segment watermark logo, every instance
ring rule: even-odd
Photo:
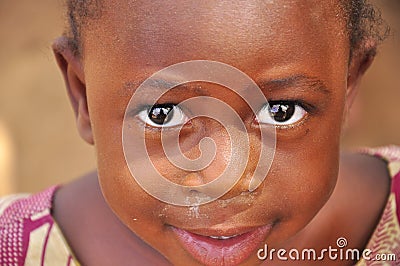
[[[125,158],[132,176],[147,193],[160,200],[169,204],[181,206],[188,206],[201,205],[213,201],[222,196],[235,186],[245,171],[249,158],[250,149],[249,140],[246,127],[240,116],[229,104],[229,99],[222,100],[207,96],[194,97],[181,102],[176,106],[191,110],[186,114],[190,120],[199,117],[205,117],[213,119],[225,127],[230,139],[230,161],[220,176],[212,181],[201,186],[184,186],[170,181],[161,174],[150,159],[146,147],[145,129],[138,133],[129,114],[130,110],[140,105],[144,97],[154,105],[165,94],[178,86],[192,82],[205,82],[219,85],[231,90],[241,97],[256,115],[261,106],[265,106],[268,102],[261,90],[251,78],[241,71],[229,65],[215,61],[197,60],[184,62],[169,66],[152,75],[137,88],[126,109],[123,126],[123,147]],[[179,144],[179,130],[168,131],[168,137],[163,127],[161,133],[161,140],[164,152],[170,163],[176,167],[187,172],[199,171],[208,167],[215,157],[217,148],[215,142],[208,136],[199,141],[200,156],[194,160],[186,157],[181,150]],[[261,131],[261,150],[256,169],[253,175],[248,190],[253,191],[263,182],[271,166],[275,151],[276,141],[276,134],[274,125],[265,125]]]
[[[338,248],[342,248],[346,247],[348,243],[347,244],[347,239],[343,237],[341,237],[337,239],[336,244]]]
[[[320,250],[317,250],[313,248],[295,249],[295,248],[288,250],[282,248],[280,249],[269,248],[267,244],[262,248],[258,250],[257,255],[260,260],[264,260],[297,261],[317,261],[330,260],[335,261],[339,260],[342,261],[358,261],[362,259],[366,261],[397,261],[397,258],[395,254],[373,254],[372,249],[364,249],[363,251],[353,248],[347,248],[348,244],[347,238],[339,237],[336,242],[336,246],[329,246]]]

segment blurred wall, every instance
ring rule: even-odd
[[[77,134],[73,113],[68,101],[61,76],[57,69],[50,48],[51,41],[63,31],[62,0],[0,0],[0,125],[0,154],[5,154],[6,173],[0,175],[0,194],[25,191],[34,192],[54,184],[66,182],[95,168],[94,149],[82,141]],[[400,144],[400,18],[400,0],[378,0],[374,2],[382,8],[385,17],[392,27],[394,34],[382,46],[376,61],[368,73],[362,84],[362,88],[356,110],[354,126],[350,127],[345,137],[346,145],[382,145],[392,143]]]
[[[10,189],[16,192],[31,192],[38,191],[53,184],[65,182],[95,168],[95,163],[93,149],[79,138],[75,125],[75,121],[62,80],[51,51],[51,43],[62,31],[63,25],[62,0],[0,0],[0,120],[3,127],[7,129],[12,143],[14,155],[14,170],[11,177],[12,181],[8,186],[8,194]],[[2,182],[0,192],[4,194],[6,185]],[[2,145],[0,149],[4,150]]]
[[[391,27],[391,34],[380,47],[375,60],[371,67],[367,72],[361,84],[360,93],[354,109],[356,118],[353,122],[346,136],[346,144],[353,146],[365,145],[369,146],[386,145],[390,143],[400,145],[400,0],[375,0],[371,2],[380,7],[385,19]]]

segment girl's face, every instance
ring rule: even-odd
[[[255,253],[266,243],[271,247],[278,247],[308,224],[328,199],[335,185],[338,169],[338,148],[347,88],[349,45],[341,9],[336,1],[256,1],[105,1],[100,19],[92,20],[84,32],[83,45],[84,82],[86,89],[91,126],[97,154],[99,178],[105,198],[118,217],[133,231],[175,264],[189,265],[199,261],[203,263],[240,262],[252,264],[259,262]],[[197,209],[166,204],[149,195],[138,185],[128,169],[123,152],[122,129],[125,110],[131,97],[140,83],[154,73],[172,64],[197,59],[219,61],[238,68],[252,78],[261,88],[267,100],[276,103],[286,117],[270,117],[285,120],[290,126],[277,126],[275,156],[270,170],[261,186],[253,192],[248,192],[248,184],[256,167],[260,150],[260,133],[255,124],[254,115],[241,98],[228,89],[218,85],[198,82],[166,94],[158,103],[177,104],[186,99],[197,96],[210,96],[224,101],[240,114],[248,130],[250,145],[250,157],[242,177],[235,187],[221,198]],[[217,154],[210,166],[203,170],[189,173],[172,165],[161,150],[160,128],[154,127],[146,131],[146,142],[151,160],[164,176],[184,185],[205,184],[220,174],[231,158],[228,133],[222,126],[211,119],[196,118],[182,132],[179,140],[186,153],[194,156],[198,150],[198,140],[207,136],[213,138],[217,147]],[[142,127],[139,117],[133,116],[132,121],[137,121],[137,127]],[[161,118],[154,109],[155,120]],[[240,234],[227,240],[221,238]],[[166,109],[170,105],[160,105]]]

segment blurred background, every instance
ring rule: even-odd
[[[76,128],[72,108],[70,107],[62,79],[52,55],[50,44],[62,31],[64,22],[62,0],[0,0],[0,164],[0,195],[17,192],[36,192],[51,185],[67,182],[95,168],[94,149],[79,138]],[[374,63],[364,79],[353,117],[344,139],[344,146],[349,147],[395,144],[400,145],[400,0],[375,0],[374,3],[381,8],[384,17],[391,26],[392,34],[381,47]]]

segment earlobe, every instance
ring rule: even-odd
[[[60,70],[61,70],[72,107],[74,111],[77,123],[77,127],[80,135],[84,140],[90,144],[94,144],[90,118],[88,108],[86,93],[86,88],[83,69],[81,60],[71,49],[68,44],[68,40],[65,36],[57,38],[52,46],[55,57]]]

